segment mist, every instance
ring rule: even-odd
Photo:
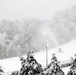
[[[16,19],[18,20],[11,21],[6,19],[1,21],[0,24],[0,49],[1,59],[6,58],[13,57],[21,55],[24,55],[28,52],[26,51],[31,51],[38,52],[42,50],[45,50],[45,46],[47,45],[49,50],[51,50],[53,48],[57,47],[70,41],[74,39],[76,39],[76,13],[75,9],[76,11],[76,6],[73,6],[73,7],[67,10],[61,11],[63,12],[56,13],[52,19],[44,21],[40,19],[32,18],[26,18],[26,17],[20,20]],[[12,55],[11,53],[12,51]]]
[[[53,48],[58,46],[58,43],[56,38],[54,34],[48,26],[44,26],[42,25],[39,30],[37,35],[34,39],[33,42],[33,46],[39,50],[40,52],[40,50],[44,50],[46,45],[48,45],[48,48]]]

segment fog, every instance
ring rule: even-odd
[[[33,51],[37,52],[42,50],[46,50],[45,49],[46,44],[50,50],[51,47],[51,49],[57,47],[70,41],[74,39],[76,39],[76,7],[76,0],[2,0],[4,1],[0,1],[1,2],[0,5],[0,53],[1,59],[6,58],[13,57],[26,54],[28,50],[29,51]]]
[[[57,12],[70,8],[75,4],[76,4],[76,0],[0,0],[0,20],[6,19],[11,20],[19,19],[22,20],[20,19],[27,17],[32,18],[36,18],[39,19],[37,18],[44,20],[51,19],[53,15]]]

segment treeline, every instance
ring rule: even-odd
[[[74,39],[76,39],[76,5],[74,6],[70,9],[66,9],[65,11],[59,12],[55,15],[54,14],[53,20],[51,25],[51,29],[55,32],[57,40],[58,40],[58,42],[60,45],[70,41]]]
[[[3,20],[0,24],[0,57],[3,58],[12,57],[21,55],[26,54],[26,52],[30,50],[34,50],[32,46],[33,38],[35,38],[37,34],[37,30],[39,29],[40,25],[40,21],[35,19],[26,19],[22,21],[23,22],[17,21],[18,20],[12,22],[5,20]]]
[[[26,51],[31,51],[31,50],[36,52],[42,50],[43,50],[45,49],[45,45],[49,44],[47,45],[49,46],[47,47],[52,48],[65,43],[70,41],[76,38],[76,6],[73,7],[73,8],[60,12],[59,12],[56,14],[54,16],[52,20],[42,21],[38,19],[33,19],[33,18],[31,19],[27,18],[22,20],[22,21],[17,20],[13,21],[10,21],[4,20],[0,22],[0,59],[6,58],[13,57],[26,54],[28,52]]]

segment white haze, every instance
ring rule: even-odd
[[[21,19],[26,17],[33,18],[38,18],[43,20],[50,19],[56,12],[67,9],[67,8],[71,8],[72,6],[76,4],[76,0],[0,0],[0,20],[6,19],[10,20]]]
[[[37,36],[34,38],[32,43],[34,47],[38,49],[38,50],[42,50],[40,49],[44,50],[46,45],[48,45],[48,48],[53,48],[59,46],[58,42],[55,35],[53,31],[50,30],[49,26],[42,25],[39,30]]]

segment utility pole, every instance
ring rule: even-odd
[[[46,52],[46,67],[48,67],[48,46],[49,45],[45,44]],[[43,34],[45,37],[44,38],[46,38],[46,33],[44,31]],[[45,39],[43,40],[45,41],[47,40]],[[46,43],[48,42],[44,42]]]
[[[48,67],[48,45],[45,45],[46,49],[46,67]]]

